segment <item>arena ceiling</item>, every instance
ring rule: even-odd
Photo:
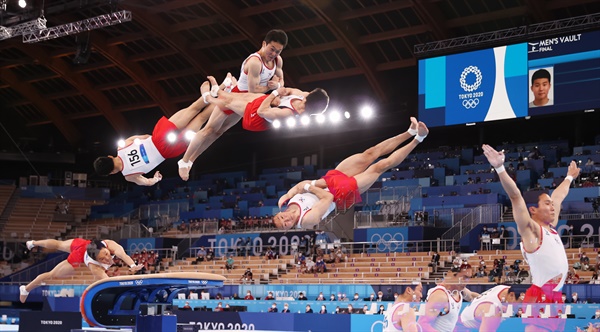
[[[343,91],[362,91],[386,105],[398,105],[398,99],[410,94],[416,100],[416,60],[412,49],[417,44],[600,12],[600,2],[596,0],[300,0],[146,0],[109,1],[29,0],[27,9],[18,8],[16,0],[7,0],[7,10],[1,12],[0,25],[9,26],[38,18],[43,7],[48,27],[76,21],[122,9],[132,11],[133,21],[93,31],[32,44],[24,44],[20,37],[0,41],[0,122],[16,137],[28,136],[13,131],[20,130],[48,135],[40,139],[63,141],[74,148],[99,140],[100,135],[130,135],[148,131],[160,115],[171,115],[197,98],[199,85],[207,74],[221,77],[229,71],[237,75],[243,58],[258,49],[266,31],[275,28],[288,32],[289,43],[283,54],[286,85],[300,88],[342,86]],[[73,64],[78,45],[85,45],[89,39],[91,53],[85,63]],[[348,96],[331,95],[335,99],[352,99]]]

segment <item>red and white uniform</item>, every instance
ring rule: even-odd
[[[356,179],[348,176],[344,173],[337,170],[330,170],[321,178],[325,180],[328,189],[330,190],[334,197],[334,202],[339,210],[345,210],[354,204],[359,203],[362,201]]]
[[[127,146],[118,150],[117,155],[123,163],[123,168],[121,171],[124,176],[136,174],[145,174],[149,172],[165,160],[171,158],[175,158],[183,154],[187,149],[189,142],[184,136],[184,132],[179,130],[175,124],[170,121],[165,117],[162,117],[157,123],[154,128],[151,136],[136,143],[134,142]],[[167,135],[171,133],[177,134],[175,142],[168,142]]]
[[[273,67],[268,67],[258,52],[255,52],[248,56],[243,62],[241,66],[240,77],[239,75],[237,86],[239,92],[249,92],[248,83],[248,73],[244,69],[246,63],[251,57],[256,57],[260,60],[262,65],[259,77],[260,78],[259,83],[260,86],[267,86],[267,83],[275,74],[277,66],[277,59],[276,57],[272,66]]]
[[[554,229],[549,229],[545,228],[540,225],[540,231],[541,237],[539,240],[540,243],[537,249],[532,252],[526,252],[521,241],[520,245],[523,256],[530,266],[530,272],[532,276],[532,284],[540,288],[558,276],[561,276],[560,282],[551,290],[554,292],[560,292],[568,274],[569,264],[563,244],[559,235]],[[561,294],[558,295],[559,299]]]
[[[317,203],[320,199],[315,195],[311,193],[307,192],[301,194],[297,194],[290,199],[288,206],[294,204],[300,206],[300,217],[296,227],[301,228],[302,221],[305,214],[311,210],[313,205]],[[335,204],[331,203],[327,210],[321,218],[321,219],[325,219],[335,208]]]
[[[482,322],[475,317],[475,313],[479,305],[486,303],[491,303],[494,307],[498,308],[502,308],[502,303],[500,297],[499,298],[500,293],[506,289],[510,288],[510,286],[503,285],[499,285],[492,288],[482,293],[469,304],[462,312],[460,316],[460,320],[463,326],[473,329],[475,328],[479,328]]]
[[[459,298],[457,302],[452,295],[452,292],[445,288],[444,286],[439,285],[428,290],[428,298],[436,291],[440,292],[445,292],[448,300],[448,304],[445,309],[435,320],[432,325],[436,331],[441,332],[452,332],[455,328],[459,317],[459,313],[461,309],[463,300],[461,292],[458,292]]]
[[[258,110],[263,102],[269,95],[265,95],[255,99],[246,105],[242,122],[242,125],[245,130],[252,131],[264,131],[269,129],[270,120],[263,118],[258,114]],[[291,95],[287,96],[282,96],[280,100],[279,108],[286,108],[291,110],[292,114],[297,115],[299,114],[296,109],[291,105],[292,101],[298,99],[302,100],[304,97],[300,96]]]
[[[94,264],[102,267],[107,271],[111,265],[101,263],[89,257],[87,253],[87,248],[91,241],[80,238],[76,238],[71,242],[70,249],[70,253],[67,260],[72,267],[77,268],[83,263],[87,266],[90,264]],[[101,241],[105,247],[107,247],[106,243],[103,241]]]
[[[147,139],[140,140],[139,144],[133,143],[117,151],[117,156],[121,159],[123,166],[121,173],[125,176],[136,174],[144,174],[148,173],[165,160],[165,159],[160,153],[152,141],[152,137],[145,138]]]
[[[410,303],[395,303],[389,310],[385,311],[384,316],[383,332],[399,332],[403,331],[402,328],[400,318],[401,320],[401,316],[407,313],[411,310]]]

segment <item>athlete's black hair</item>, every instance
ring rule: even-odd
[[[547,69],[540,69],[536,71],[535,71],[533,75],[532,76],[531,82],[533,86],[535,80],[544,78],[548,79],[548,82],[551,83],[551,76]]]
[[[264,42],[268,44],[273,41],[274,41],[281,44],[284,48],[287,46],[288,40],[287,34],[282,30],[276,29],[274,29],[269,31],[266,35],[264,39]]]
[[[87,247],[86,249],[88,256],[94,260],[96,260],[97,256],[101,249],[106,247],[102,241],[94,239],[91,242]]]
[[[102,176],[106,176],[110,175],[114,168],[114,161],[109,157],[99,157],[94,161],[93,165],[95,170],[97,174]]]

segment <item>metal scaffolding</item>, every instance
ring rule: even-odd
[[[8,39],[14,37],[19,36],[32,31],[37,31],[41,29],[45,29],[47,21],[44,17],[40,17],[34,20],[9,27],[0,26],[0,40]]]
[[[23,43],[33,43],[61,37],[110,26],[119,24],[125,22],[131,21],[132,16],[131,11],[123,10],[121,11],[115,12],[94,17],[75,22],[65,24],[49,28],[37,29],[33,29],[23,34]]]
[[[456,38],[416,45],[414,47],[414,54],[419,57],[426,57],[434,54],[454,52],[458,50],[467,48],[474,49],[486,45],[504,43],[504,44],[517,42],[548,35],[554,35],[593,28],[600,28],[600,13],[565,19],[525,26],[523,26],[463,37]]]

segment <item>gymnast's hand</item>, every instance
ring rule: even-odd
[[[132,272],[136,272],[140,270],[145,266],[141,264],[137,264],[129,268],[129,271]]]

